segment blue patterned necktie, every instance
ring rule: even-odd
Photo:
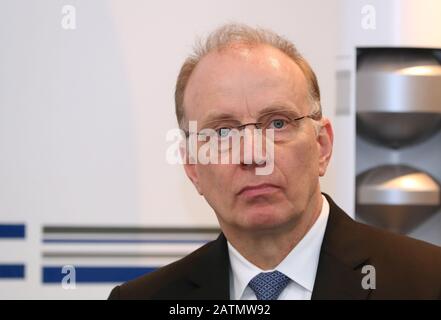
[[[260,273],[251,280],[248,285],[254,292],[258,300],[276,300],[280,294],[288,284],[290,280],[287,276],[282,273],[278,271],[274,271],[270,272],[264,272]]]

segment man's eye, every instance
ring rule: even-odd
[[[283,129],[286,125],[286,121],[283,119],[275,119],[270,122],[269,130],[270,129]]]
[[[229,133],[230,135],[231,128],[225,127],[221,127],[223,128],[220,128],[216,130],[218,134],[219,137],[222,138],[228,137]]]

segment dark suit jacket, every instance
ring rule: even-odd
[[[386,232],[354,221],[343,212],[332,200],[329,196],[325,195],[330,203],[330,212],[321,250],[312,299],[441,299],[441,248],[424,242]],[[114,288],[108,299],[229,299],[229,258],[226,239],[222,233],[216,240],[207,244],[180,260],[141,277]],[[374,265],[376,276],[376,289],[363,289],[362,278],[368,274],[361,271],[364,265]]]

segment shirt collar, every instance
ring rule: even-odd
[[[283,273],[291,279],[306,289],[312,292],[314,285],[317,268],[319,260],[320,252],[329,214],[329,204],[325,197],[322,195],[323,202],[321,211],[319,216],[311,228],[301,240],[275,269]],[[245,258],[227,241],[232,277],[232,283],[234,290],[235,298],[240,299],[249,283],[255,276],[263,271]],[[274,270],[265,270],[267,272]]]

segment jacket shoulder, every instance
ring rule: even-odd
[[[371,255],[378,255],[382,258],[393,261],[400,264],[406,262],[405,265],[409,265],[409,264],[421,266],[427,264],[435,266],[440,266],[441,262],[441,248],[435,245],[403,235],[397,234],[358,222],[353,221],[356,225],[357,231],[360,235],[359,240],[365,243],[364,247],[369,246],[366,250],[370,251]]]
[[[377,290],[374,290],[373,298],[383,299],[392,296],[399,296],[404,298],[423,297],[430,299],[441,299],[441,248],[432,244],[402,235],[396,234],[363,224],[355,222],[360,236],[358,239],[363,249],[369,252],[370,259],[368,264],[372,265],[376,269],[377,286]]]
[[[358,288],[361,280],[366,274],[366,270],[374,270],[376,287],[372,292],[371,298],[378,299],[441,299],[441,248],[432,244],[387,231],[355,221],[346,214],[342,209],[337,206],[329,196],[325,195],[330,205],[330,213],[321,252],[321,257],[326,263],[322,264],[321,268],[322,276],[321,280],[335,284],[343,279],[332,281],[328,278],[338,273],[336,266],[342,270],[346,270],[348,274],[354,274],[354,286]],[[366,265],[374,268],[364,269]]]

